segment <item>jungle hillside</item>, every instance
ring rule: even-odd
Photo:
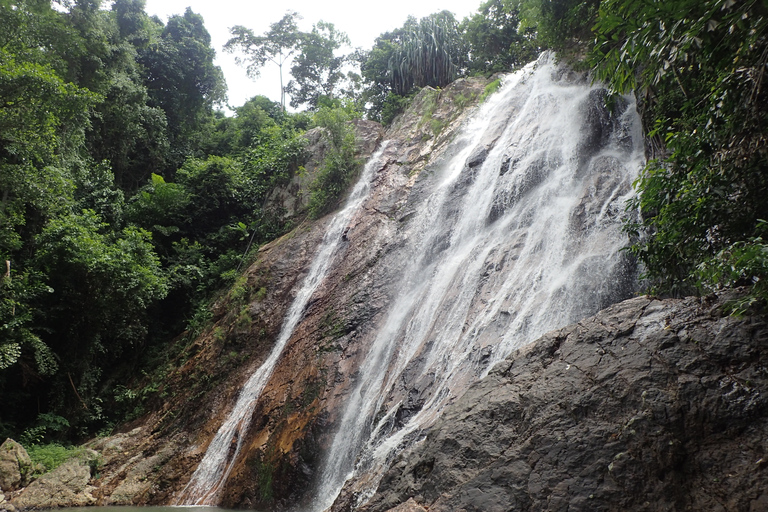
[[[768,289],[768,0],[487,0],[463,21],[444,10],[380,34],[371,48],[357,48],[331,23],[317,20],[308,32],[298,29],[299,13],[289,12],[262,34],[233,22],[230,41],[222,48],[213,48],[202,17],[189,9],[164,21],[146,14],[144,0],[0,0],[0,421],[0,438],[12,437],[27,446],[55,443],[66,445],[111,432],[120,424],[143,415],[176,357],[212,317],[211,305],[253,260],[260,246],[336,208],[361,166],[354,153],[353,119],[366,119],[390,124],[422,87],[441,88],[466,75],[493,76],[516,69],[548,49],[615,93],[636,95],[646,134],[647,165],[639,177],[625,228],[631,242],[627,250],[641,265],[646,291],[662,296],[705,294],[728,287],[747,287],[747,297],[730,306],[734,314],[765,307]],[[275,100],[258,95],[239,106],[228,106],[224,77],[213,61],[217,51],[233,52],[254,77],[266,66],[279,66],[282,95]],[[308,130],[320,130],[331,148],[309,188],[307,207],[297,216],[281,210],[269,198],[305,170]]]

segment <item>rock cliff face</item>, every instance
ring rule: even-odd
[[[631,263],[616,256],[615,236],[632,177],[624,162],[636,152],[629,106],[620,102],[609,112],[600,89],[587,87],[578,77],[543,61],[544,77],[520,77],[521,92],[509,91],[504,108],[485,113],[488,122],[482,127],[470,123],[486,81],[463,79],[440,91],[425,89],[387,132],[374,123],[359,123],[361,157],[369,155],[382,138],[390,141],[374,166],[371,192],[348,222],[327,275],[313,293],[254,407],[248,431],[232,442],[243,445],[216,500],[223,507],[280,510],[296,507],[318,511],[327,503],[312,502],[342,428],[348,421],[348,405],[379,385],[382,389],[358,443],[374,446],[394,431],[401,448],[428,437],[395,459],[379,457],[374,472],[362,461],[332,508],[382,510],[566,510],[680,510],[719,503],[723,510],[761,509],[765,444],[765,322],[759,318],[732,319],[719,314],[719,299],[672,301],[638,298],[614,306],[593,318],[551,333],[508,359],[498,346],[518,347],[550,329],[548,321],[561,326],[632,295],[634,273]],[[177,341],[179,349],[150,414],[113,436],[88,443],[105,461],[88,486],[89,499],[103,505],[175,504],[250,375],[266,360],[334,215],[327,216],[266,245],[235,286],[212,306],[212,321],[200,332]],[[288,214],[302,209],[301,177],[271,199]],[[548,201],[557,216],[548,224],[536,225],[533,206]],[[541,131],[553,140],[568,131],[566,150],[547,151],[548,140],[530,142]],[[378,366],[374,348],[382,331],[396,341]],[[440,352],[440,341],[456,335],[469,343],[456,352]],[[514,119],[525,109],[553,121],[547,126]],[[548,266],[510,277],[505,271],[547,259]],[[558,233],[553,250],[536,236],[542,231]],[[557,94],[565,96],[564,107],[552,114],[546,107]],[[415,304],[423,307],[405,321],[392,315]],[[424,336],[408,348],[396,343],[417,331]],[[387,386],[365,379],[383,367]],[[467,242],[483,231],[487,244],[478,249]],[[744,448],[716,448],[730,439],[745,442]],[[471,261],[444,258],[456,252],[473,254]],[[509,297],[526,294],[531,300],[521,307]],[[443,369],[455,377],[450,387],[440,380]],[[485,379],[468,387],[499,360],[503,360]],[[450,180],[444,161],[459,161]],[[510,122],[520,130],[518,139],[508,140]],[[313,138],[318,162],[322,154],[322,138]],[[693,492],[709,478],[708,495]],[[469,212],[470,223],[460,224],[461,207]],[[457,271],[442,282],[432,280],[446,271]],[[433,234],[428,230],[445,219],[449,221]],[[532,284],[517,294],[507,288]],[[550,301],[559,305],[544,319]],[[480,193],[492,191],[481,208]],[[474,275],[457,273],[471,265]],[[414,419],[428,418],[411,429]],[[548,279],[548,287],[532,286]]]
[[[403,208],[418,174],[448,147],[455,130],[472,110],[471,105],[483,91],[486,80],[460,80],[443,91],[425,90],[415,100],[409,115],[402,116],[386,136],[392,140],[376,171],[373,191],[364,209],[350,221],[337,263],[307,306],[303,318],[259,400],[242,452],[218,498],[223,507],[280,509],[307,500],[321,462],[320,455],[329,444],[340,408],[365,351],[362,333],[369,330],[390,299],[393,267],[402,264],[395,232],[404,215]],[[172,504],[203,456],[208,445],[231,408],[244,381],[264,361],[281,328],[284,317],[322,239],[331,216],[300,225],[289,234],[261,248],[255,261],[235,287],[212,307],[213,322],[181,352],[160,390],[168,398],[154,405],[154,413],[124,428],[126,432],[88,444],[105,458],[92,492],[99,505]],[[357,125],[361,159],[368,157],[385,133],[377,123],[363,122]],[[301,200],[289,199],[302,187],[298,181],[272,198],[289,213],[302,206]],[[322,160],[323,140],[313,136],[314,162]]]
[[[765,316],[736,318],[722,315],[723,297],[662,301],[644,296],[622,302],[574,325],[549,333],[528,347],[511,355],[446,411],[423,443],[394,463],[363,511],[531,511],[535,510],[634,511],[755,511],[768,509],[768,323]],[[333,510],[346,510],[353,497],[345,496]]]
[[[372,191],[362,210],[350,220],[337,261],[308,304],[302,321],[292,336],[257,405],[241,459],[235,466],[220,497],[220,504],[226,507],[281,508],[298,503],[307,504],[322,462],[321,456],[330,444],[346,398],[366,351],[365,341],[391,299],[394,269],[402,264],[396,231],[405,213],[403,209],[418,175],[450,142],[452,133],[470,111],[456,108],[455,97],[478,97],[486,82],[479,80],[463,80],[440,93],[427,89],[417,98],[411,114],[403,117],[386,135],[390,142],[376,170]],[[266,313],[276,319],[267,337],[274,340],[286,310],[270,309],[281,303],[286,309],[292,295],[271,297],[271,293],[294,293],[303,278],[330,219],[326,218],[317,224],[296,230],[291,236],[263,249],[258,267],[269,276],[281,275],[286,281],[265,286],[267,294],[263,301],[250,305],[253,318],[262,318]],[[427,101],[436,101],[432,116],[440,120],[442,131],[435,133],[433,124],[422,122],[423,110],[419,105]],[[210,421],[214,430],[222,422]],[[225,413],[228,404],[221,403]]]

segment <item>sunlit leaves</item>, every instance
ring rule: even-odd
[[[35,370],[41,374],[48,375],[53,374],[58,366],[55,357],[50,350],[35,333],[35,325],[33,311],[29,304],[45,293],[53,291],[41,282],[39,275],[31,275],[27,273],[20,273],[12,269],[11,261],[5,261],[3,267],[3,275],[0,279],[0,370],[6,369],[16,363],[22,358],[23,350],[31,354],[35,365]]]
[[[355,174],[359,169],[360,163],[355,156],[355,136],[354,129],[349,122],[356,115],[352,109],[346,109],[340,105],[322,107],[314,116],[314,121],[317,126],[324,129],[330,143],[322,164],[314,180],[310,185],[310,195],[308,207],[309,215],[316,218],[326,213],[336,206],[344,193],[348,188]]]

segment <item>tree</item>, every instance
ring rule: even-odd
[[[51,380],[57,384],[51,387],[49,401],[40,401],[45,408],[69,417],[71,424],[84,427],[89,423],[101,427],[105,419],[101,406],[104,382],[120,361],[135,359],[146,342],[146,312],[149,306],[164,296],[168,289],[158,259],[152,248],[149,233],[136,227],[128,227],[115,234],[94,212],[86,210],[81,213],[62,216],[51,221],[35,240],[38,250],[34,259],[35,266],[43,272],[51,289],[36,305],[40,314],[38,321],[46,334],[43,339],[60,360],[61,371]]]
[[[237,132],[235,143],[233,145],[233,151],[242,151],[257,145],[264,130],[271,126],[275,126],[277,121],[282,121],[285,115],[280,105],[263,96],[256,96],[247,101],[241,106],[235,109],[237,115],[234,121],[235,128]]]
[[[363,101],[368,107],[368,117],[389,122],[404,106],[406,97],[412,94],[417,88],[426,86],[443,87],[464,73],[468,57],[468,49],[453,15],[446,10],[418,20],[410,15],[403,26],[393,31],[380,35],[369,52],[361,58],[361,72],[364,83]]]
[[[627,227],[636,238],[631,251],[645,264],[647,276],[658,292],[681,294],[740,284],[750,284],[757,298],[768,299],[768,225],[768,175],[765,171],[768,166],[768,96],[763,78],[768,60],[768,7],[759,0],[658,1],[639,3],[626,0],[607,0],[602,3],[596,29],[597,38],[593,56],[597,78],[608,82],[617,92],[637,91],[643,111],[644,122],[652,137],[653,158],[635,183],[639,193],[634,203],[643,218]]]
[[[395,95],[389,69],[389,64],[400,45],[403,41],[407,30],[411,25],[415,25],[418,21],[413,17],[409,15],[404,26],[391,32],[384,33],[377,37],[372,48],[361,58],[361,74],[364,82],[363,101],[368,106],[367,111],[368,118],[380,120],[386,124],[390,119],[383,119],[383,114],[386,106],[401,97]]]
[[[467,56],[467,50],[458,28],[458,24],[453,14],[448,11],[442,11],[421,19],[418,24],[405,25],[402,41],[396,48],[388,63],[388,72],[394,94],[405,95],[416,87],[443,87],[457,78],[463,70]]]
[[[188,8],[183,15],[171,16],[159,39],[149,44],[147,48],[139,53],[139,62],[146,68],[146,84],[151,101],[150,106],[161,108],[165,113],[168,123],[168,133],[171,146],[167,170],[172,173],[188,155],[195,155],[202,143],[201,137],[205,126],[211,122],[213,106],[225,101],[225,82],[220,68],[214,65],[215,50],[210,46],[210,36],[204,25],[202,17]]]
[[[285,110],[285,98],[286,90],[283,79],[283,65],[291,59],[298,49],[303,35],[298,29],[297,20],[302,18],[295,12],[288,12],[277,22],[271,24],[269,30],[261,36],[256,36],[251,29],[239,25],[231,28],[230,32],[233,37],[228,40],[224,47],[225,51],[232,52],[240,51],[244,54],[244,58],[238,58],[239,63],[246,63],[247,74],[252,77],[258,77],[261,69],[268,61],[277,65],[279,70],[281,98],[280,104]]]
[[[123,190],[134,191],[154,172],[161,172],[165,169],[171,145],[168,136],[168,122],[165,111],[159,107],[149,105],[150,99],[146,88],[141,82],[141,77],[132,73],[118,72],[113,74],[105,92],[104,99],[94,110],[87,136],[87,142],[90,155],[96,162],[108,161],[114,172],[115,183]]]
[[[489,0],[480,5],[477,13],[462,22],[461,29],[469,47],[469,67],[471,71],[488,74],[503,71],[510,71],[515,67],[533,60],[538,52],[536,44],[530,31],[520,31],[520,22],[518,8],[507,5],[503,0]]]
[[[88,123],[88,111],[99,99],[98,95],[63,80],[60,74],[66,71],[66,65],[56,52],[61,49],[58,43],[75,35],[61,23],[61,17],[45,2],[20,2],[12,6],[3,1],[0,11],[0,154],[0,261],[2,268],[0,283],[0,371],[23,364],[31,373],[49,374],[55,371],[57,365],[36,321],[36,301],[50,290],[42,275],[30,260],[34,253],[34,237],[51,218],[66,212],[73,199],[73,182],[67,168],[68,162],[77,159]]]
[[[298,52],[291,70],[293,79],[288,84],[286,90],[291,96],[291,106],[295,108],[306,103],[312,109],[317,109],[319,98],[324,97],[332,99],[337,96],[339,87],[345,76],[343,68],[349,59],[344,55],[335,55],[336,50],[349,43],[349,39],[345,33],[337,31],[333,24],[321,21],[314,25],[310,33],[302,33],[298,45]]]
[[[13,251],[20,250],[25,240],[40,226],[31,219],[43,223],[47,217],[61,211],[71,197],[71,182],[63,166],[64,160],[73,156],[88,124],[88,109],[98,97],[72,84],[65,83],[48,67],[38,64],[19,62],[4,50],[0,49],[0,182],[0,255],[8,257]]]
[[[561,50],[567,49],[576,44],[592,41],[592,34],[591,29],[597,17],[598,7],[602,0],[504,0],[505,5],[510,9],[519,10],[521,21],[521,28],[523,32],[536,31],[538,41],[541,46]]]
[[[153,25],[144,10],[146,4],[146,0],[115,0],[112,6],[112,10],[115,15],[119,31],[119,34],[122,39],[129,42],[134,48],[141,49],[145,48],[149,43],[153,35]]]

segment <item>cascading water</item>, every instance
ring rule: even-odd
[[[348,398],[346,408],[323,467],[313,509],[320,512],[331,505],[348,478],[353,476],[360,503],[370,496],[392,456],[417,441],[445,408],[472,382],[484,376],[494,364],[547,331],[569,324],[633,293],[634,272],[619,250],[628,243],[621,231],[621,219],[633,180],[644,161],[641,131],[634,105],[629,99],[617,99],[612,110],[605,107],[605,90],[570,80],[567,71],[558,67],[546,54],[539,61],[505,78],[505,85],[483,105],[457,136],[452,149],[417,186],[425,193],[411,203],[413,213],[402,228],[409,262]]]
[[[202,460],[186,486],[176,498],[176,505],[216,505],[217,495],[231,472],[241,448],[242,441],[248,429],[256,403],[294,330],[303,316],[306,307],[313,294],[326,275],[343,237],[343,232],[369,193],[371,179],[387,144],[386,140],[367,163],[344,208],[335,215],[331,221],[299,291],[294,299],[284,320],[277,340],[268,357],[244,385],[233,408],[210,444]],[[232,450],[233,440],[236,446]]]

